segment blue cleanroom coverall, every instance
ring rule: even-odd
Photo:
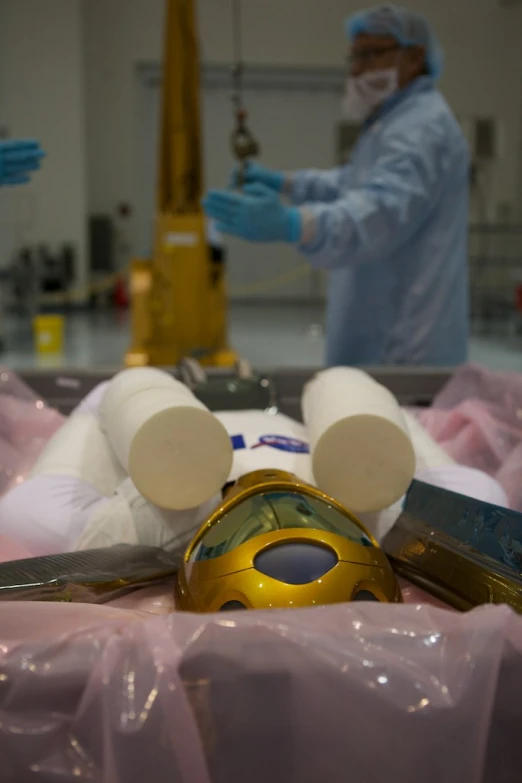
[[[348,165],[327,172],[303,171],[291,176],[291,197],[294,205],[302,205],[315,224],[313,240],[299,247],[315,267],[330,270],[327,318],[327,365],[457,365],[467,359],[468,317],[467,237],[468,229],[469,149],[456,118],[429,76],[422,76],[387,102],[364,129]]]

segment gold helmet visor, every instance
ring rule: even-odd
[[[259,471],[242,477],[228,494],[223,504],[202,527],[187,550],[177,581],[176,592],[178,608],[192,611],[220,611],[239,608],[301,607],[355,600],[393,602],[401,600],[397,582],[386,557],[373,537],[356,518],[330,497],[293,476],[279,471]]]

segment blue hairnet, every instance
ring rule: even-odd
[[[425,17],[404,8],[389,4],[362,11],[346,19],[346,30],[349,38],[352,42],[358,34],[365,33],[375,35],[386,35],[393,36],[402,46],[418,45],[424,47],[426,51],[426,63],[428,71],[436,80],[441,77],[444,65],[444,53],[434,30]]]

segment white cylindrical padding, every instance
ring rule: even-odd
[[[233,453],[231,441],[226,429],[186,386],[162,371],[150,368],[126,369],[111,381],[100,407],[100,423],[121,463],[145,498],[163,509],[182,510],[194,508],[206,502],[220,491],[227,480],[232,465]]]
[[[313,473],[318,487],[354,512],[379,511],[391,505],[405,493],[413,478],[415,470],[415,456],[404,417],[395,398],[388,390],[362,371],[349,368],[333,368],[320,373],[306,385],[302,401],[303,413],[311,445]]]
[[[68,418],[63,426],[53,435],[31,471],[31,476],[69,476],[87,482],[105,496],[110,496],[126,475],[104,434],[101,430],[97,417],[91,413],[75,412]]]
[[[416,472],[422,471],[442,466],[455,464],[455,462],[433,438],[409,410],[402,410],[405,417],[415,453],[416,461]]]

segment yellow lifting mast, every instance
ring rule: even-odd
[[[212,260],[201,202],[203,187],[200,117],[200,69],[194,5],[194,0],[167,0],[163,94],[157,206],[153,260],[133,260],[131,268],[132,326],[132,345],[126,356],[127,366],[173,366],[186,357],[193,357],[208,365],[225,366],[234,365],[237,357],[227,346],[227,304],[224,263]]]

